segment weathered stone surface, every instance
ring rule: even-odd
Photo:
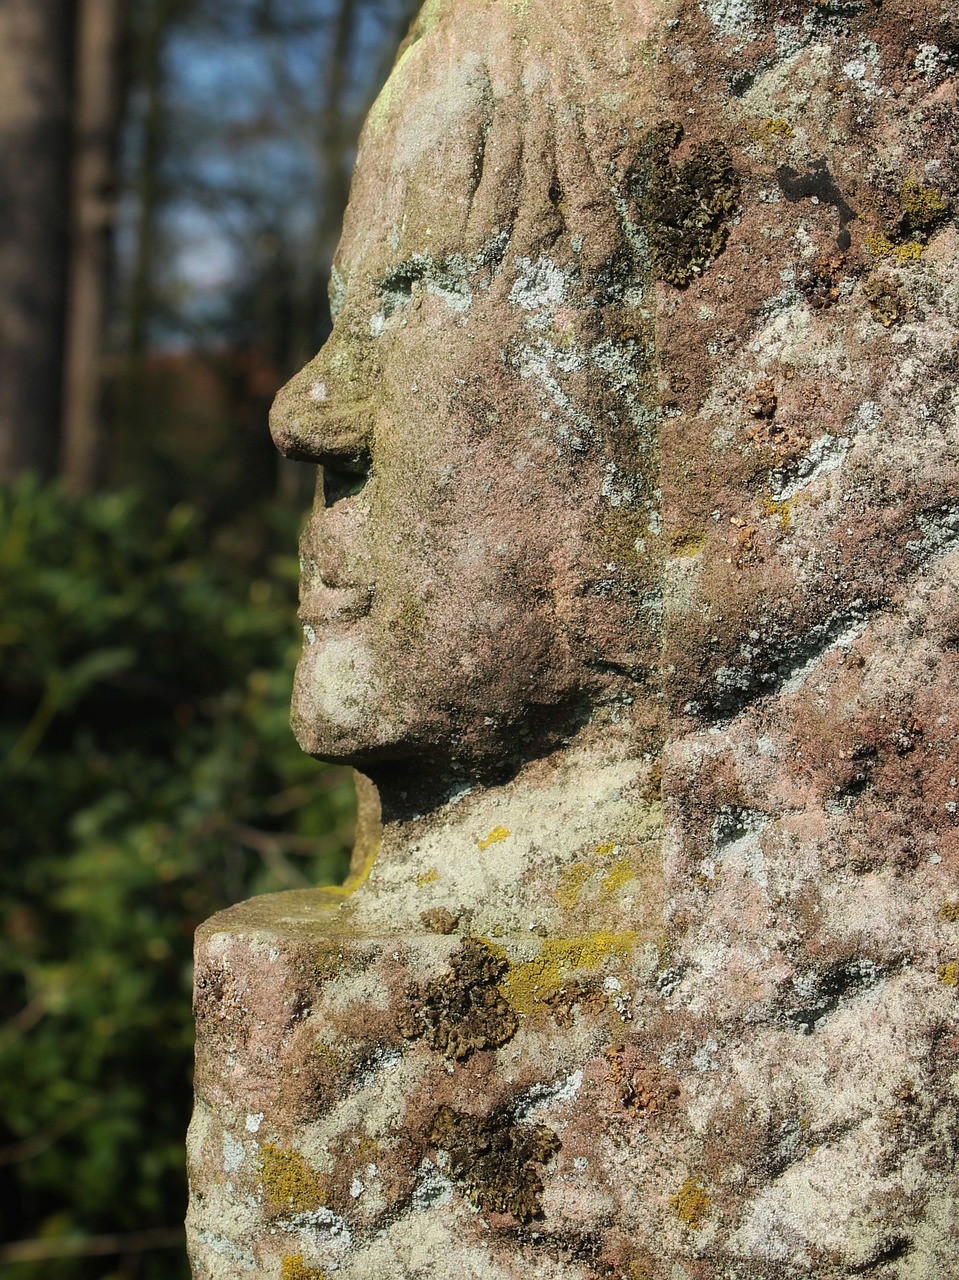
[[[957,1275],[959,1071],[959,604],[959,275],[957,231],[959,23],[934,0],[833,5],[751,0],[431,0],[366,126],[339,261],[340,309],[332,341],[280,397],[273,429],[284,449],[324,464],[327,490],[303,536],[305,644],[293,720],[305,749],[358,764],[377,786],[364,785],[364,832],[347,889],[257,899],[214,918],[197,937],[197,1109],[191,1132],[191,1250],[196,1277],[540,1277],[561,1280],[944,1280]]]

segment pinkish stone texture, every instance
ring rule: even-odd
[[[303,539],[303,650],[293,720],[304,748],[363,769],[363,832],[347,889],[280,895],[240,905],[204,925],[197,943],[197,1107],[190,1137],[190,1248],[196,1278],[499,1280],[951,1280],[959,1276],[959,596],[959,264],[957,248],[959,21],[934,0],[805,4],[767,0],[430,0],[364,130],[338,264],[339,315],[331,342],[278,399],[273,432],[286,452],[322,463],[327,481]]]

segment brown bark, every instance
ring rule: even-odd
[[[111,239],[115,206],[115,148],[120,104],[119,79],[122,12],[120,0],[80,0],[77,32],[72,209],[73,235],[70,266],[61,458],[61,472],[72,489],[86,493],[96,485],[102,461],[102,357],[110,275]]]
[[[73,5],[67,0],[0,0],[0,190],[4,194],[0,206],[0,481],[8,481],[26,469],[48,476],[55,470],[60,413],[67,250],[70,130],[70,59]]]

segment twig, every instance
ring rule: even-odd
[[[28,1137],[17,1143],[0,1148],[0,1166],[27,1161],[42,1153],[68,1132],[100,1109],[100,1103],[92,1099],[88,1099],[69,1109]]]
[[[43,1261],[58,1258],[88,1257],[140,1253],[156,1249],[184,1246],[184,1232],[182,1227],[157,1229],[135,1233],[94,1236],[71,1236],[24,1240],[0,1247],[0,1264]]]

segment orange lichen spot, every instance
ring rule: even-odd
[[[415,882],[418,888],[424,888],[440,879],[438,869],[432,868],[415,876]]]
[[[479,850],[484,850],[495,844],[502,842],[509,838],[511,833],[505,826],[496,826],[488,835],[485,839],[481,839],[477,841]]]
[[[710,1205],[711,1198],[704,1186],[697,1179],[688,1178],[679,1190],[670,1200],[670,1205],[677,1217],[692,1229],[698,1228]]]
[[[939,967],[938,974],[940,982],[949,987],[955,987],[959,986],[959,962],[953,961]]]

